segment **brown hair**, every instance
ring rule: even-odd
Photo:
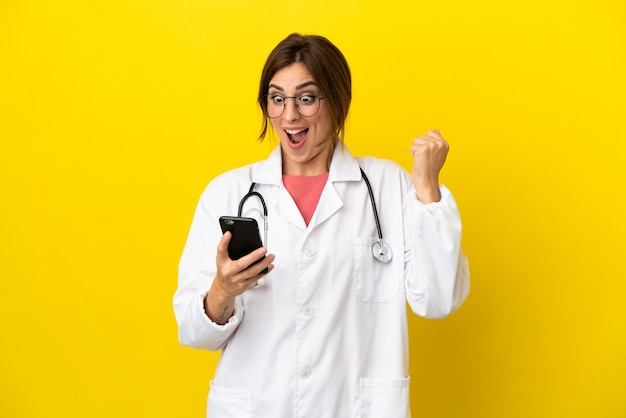
[[[270,80],[280,70],[294,63],[300,63],[307,67],[318,87],[328,109],[331,122],[331,127],[328,133],[328,138],[335,146],[338,140],[343,140],[345,125],[351,99],[351,74],[347,61],[339,49],[327,39],[321,36],[313,35],[304,35],[293,33],[278,44],[269,55],[262,72],[259,91],[259,103],[265,114],[267,103],[261,98],[268,94]],[[267,134],[269,118],[265,116],[259,140],[263,140]]]

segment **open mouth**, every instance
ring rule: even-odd
[[[290,130],[285,130],[289,139],[289,141],[293,144],[297,144],[301,142],[306,136],[308,132],[308,128],[302,128],[304,129]]]

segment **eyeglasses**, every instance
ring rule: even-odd
[[[283,96],[276,94],[265,95],[260,98],[259,101],[265,115],[270,118],[277,118],[283,115],[287,104],[287,99],[294,99],[297,112],[304,117],[310,117],[315,115],[319,111],[321,102],[324,98],[309,94],[304,94],[300,96]]]

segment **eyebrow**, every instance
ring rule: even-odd
[[[317,86],[315,82],[313,81],[309,81],[307,82],[306,82],[296,86],[295,89],[296,90],[300,90],[305,88],[306,87],[313,85],[313,86]],[[267,87],[269,88],[273,88],[272,87],[282,92],[284,92],[284,89],[281,87],[275,84],[271,84]]]

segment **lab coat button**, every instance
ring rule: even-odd
[[[314,312],[314,308],[313,307],[309,305],[305,305],[303,308],[303,314],[306,316],[312,316]]]
[[[303,367],[300,372],[300,376],[305,379],[310,377],[311,375],[311,369],[307,367]]]
[[[305,250],[305,255],[309,257],[311,257],[315,256],[316,252],[315,249],[309,248]]]

